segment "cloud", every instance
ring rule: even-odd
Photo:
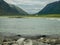
[[[42,9],[43,8],[49,3],[56,1],[59,1],[57,0],[5,0],[7,3],[17,5],[19,7],[20,7],[29,13],[35,13]]]
[[[19,7],[25,10],[26,12],[31,13],[36,13],[45,7],[41,5],[20,5]]]
[[[32,5],[41,4],[45,4],[45,2],[38,1],[30,0],[5,0],[7,3],[19,5],[19,4],[28,5]]]
[[[56,0],[4,0],[7,2],[11,4],[25,4],[26,6],[26,4],[30,5],[41,4],[46,4],[54,1],[58,1]]]
[[[15,4],[17,3],[12,0],[3,0],[6,2],[10,4]]]

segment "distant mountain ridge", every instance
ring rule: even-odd
[[[3,0],[0,0],[0,15],[16,15],[17,14],[22,15],[26,15],[28,13],[26,12],[20,8],[14,5],[10,5]],[[12,6],[12,7],[11,8],[11,6]]]
[[[56,2],[51,3],[47,5],[45,6],[47,7],[45,7],[39,12],[36,14],[60,14],[60,1],[56,1]]]

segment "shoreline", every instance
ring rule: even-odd
[[[42,16],[0,16],[0,18],[60,18],[60,17],[52,17],[48,16],[50,17]]]

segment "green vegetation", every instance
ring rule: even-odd
[[[40,15],[19,15],[15,16],[17,15],[12,16],[12,15],[0,16],[0,17],[4,17],[13,18],[26,18],[33,17],[37,17],[38,18],[39,17],[46,18],[44,17],[49,18],[60,18],[60,14],[44,14]]]
[[[57,1],[50,3],[45,6],[42,10],[37,13],[37,14],[41,15],[39,14],[60,14],[60,1]]]
[[[60,18],[60,14],[41,14],[43,15],[39,15],[39,17],[55,17]]]
[[[5,0],[0,0],[0,16],[5,16],[3,15],[7,16],[5,15],[9,16],[7,15],[14,15],[12,16],[17,15],[27,15],[29,14],[22,9],[12,4],[9,4],[4,1]]]

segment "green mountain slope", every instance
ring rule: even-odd
[[[18,7],[17,7],[14,5],[10,5],[3,0],[0,0],[0,15],[26,15],[28,13],[24,11],[20,8]]]
[[[36,14],[60,14],[60,1],[57,1],[49,4],[45,7],[39,12]]]

